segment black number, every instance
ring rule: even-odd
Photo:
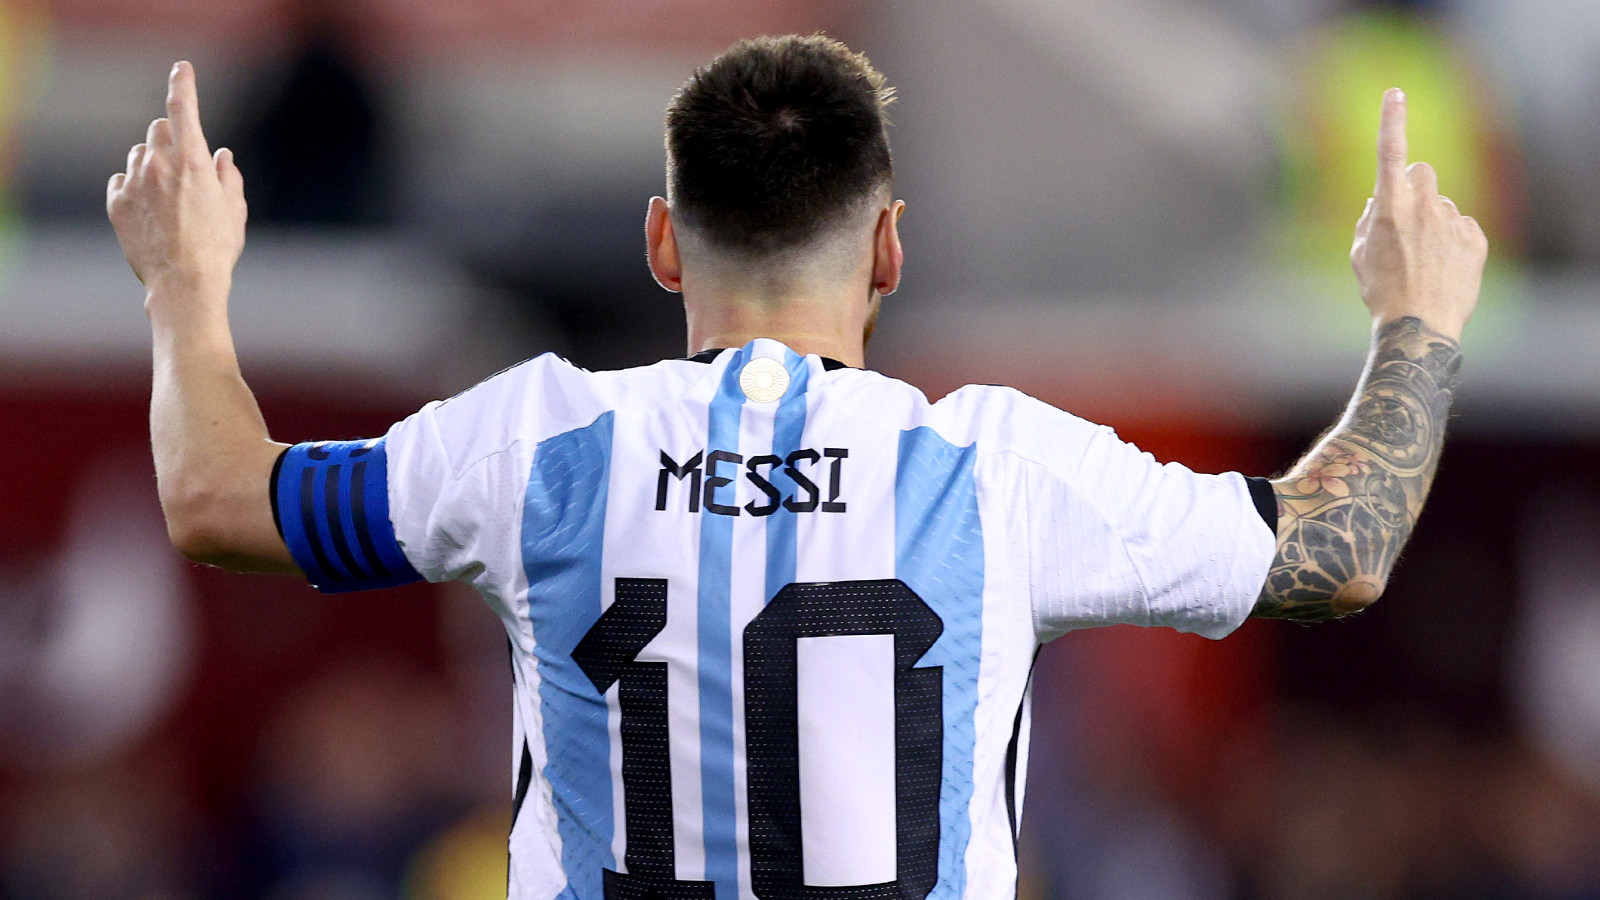
[[[713,882],[676,881],[667,710],[667,663],[635,661],[639,653],[666,626],[668,593],[666,580],[617,578],[614,600],[575,648],[572,657],[601,695],[618,681],[621,722],[623,800],[626,835],[626,874],[606,870],[602,876],[607,900],[714,900]]]
[[[913,666],[941,635],[944,626],[936,613],[902,581],[892,580],[788,584],[744,631],[746,747],[752,890],[761,900],[921,900],[937,881],[942,741],[942,668]],[[822,887],[804,885],[799,773],[797,643],[802,637],[894,635],[897,880],[873,885]],[[713,882],[675,880],[665,662],[636,662],[637,655],[665,627],[668,595],[666,580],[618,578],[615,600],[574,649],[573,658],[601,694],[619,682],[627,874],[604,871],[606,900],[712,900]]]
[[[744,629],[746,734],[760,739],[747,741],[748,801],[753,892],[763,900],[798,898],[867,900],[926,897],[937,880],[942,741],[942,667],[912,667],[943,633],[942,621],[925,602],[900,580],[789,584]],[[894,666],[897,881],[867,886],[821,887],[803,884],[799,770],[797,640],[810,637],[893,634]]]

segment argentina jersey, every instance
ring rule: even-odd
[[[448,401],[431,404],[371,442],[301,444],[285,452],[273,477],[274,510],[286,542],[312,582],[328,592],[452,578],[473,584],[502,619],[512,644],[515,685],[511,898],[644,898],[989,898],[1014,896],[1032,664],[1040,644],[1074,628],[1120,623],[1162,625],[1220,638],[1246,618],[1274,555],[1273,513],[1250,480],[1159,464],[1110,432],[1007,388],[967,387],[934,404],[907,384],[758,339],[745,346],[625,371],[588,373],[548,354],[509,370]]]

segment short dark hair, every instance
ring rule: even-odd
[[[766,255],[804,245],[842,221],[869,196],[893,179],[885,110],[894,94],[867,59],[836,40],[820,35],[764,37],[740,41],[693,75],[670,104],[666,120],[668,182],[676,216],[717,248],[745,255]]]

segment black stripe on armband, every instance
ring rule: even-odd
[[[1278,526],[1278,504],[1275,490],[1268,479],[1256,476],[1246,476],[1247,487],[1256,509],[1273,534],[1276,535]]]
[[[280,457],[273,474],[272,489],[275,522],[291,554],[316,589],[330,593],[396,586],[422,580],[399,546],[389,514],[385,440],[305,443],[289,448]]]

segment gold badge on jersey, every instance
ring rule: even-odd
[[[767,403],[776,401],[784,395],[790,383],[790,377],[786,367],[778,361],[770,358],[758,357],[748,362],[743,368],[739,377],[739,384],[744,394],[752,401],[760,403]]]

